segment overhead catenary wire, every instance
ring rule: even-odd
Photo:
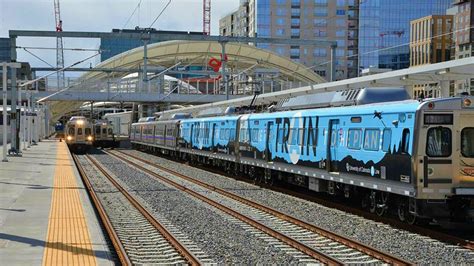
[[[152,28],[155,23],[167,8],[171,3],[172,0],[169,0],[167,4],[165,6],[153,21],[149,27],[147,28]]]
[[[62,68],[58,70],[52,72],[40,77],[29,81],[19,85],[18,87],[24,87],[28,85],[32,84],[40,80],[59,72],[61,72],[67,69],[77,65],[86,61],[97,56],[98,55],[100,55],[100,52],[81,60],[76,62],[68,66]],[[51,95],[44,98],[46,98],[50,97],[55,94],[53,94]]]
[[[142,0],[139,0],[139,1],[132,13],[129,17],[126,22],[123,26],[122,28],[125,28],[130,21],[137,10],[139,10],[140,6],[141,6]]]
[[[55,68],[54,66],[50,64],[46,61],[41,58],[28,50],[27,48],[23,47],[23,50],[39,60],[44,63],[53,68]]]

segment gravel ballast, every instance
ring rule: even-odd
[[[180,230],[216,263],[235,264],[294,264],[299,262],[298,258],[288,254],[288,250],[276,248],[252,233],[252,229],[228,215],[184,193],[159,182],[148,175],[108,155],[99,153],[93,155],[98,161],[117,176],[119,180],[129,188],[131,192],[138,196],[149,209],[158,216],[162,216]]]
[[[278,210],[315,225],[361,242],[417,264],[456,263],[474,264],[474,252],[426,237],[395,228],[387,225],[334,209],[328,208],[319,204],[300,199],[292,196],[273,191],[227,177],[195,168],[156,156],[133,150],[123,151],[136,155],[170,169],[203,181],[217,187],[228,190],[234,193]]]

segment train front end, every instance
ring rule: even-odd
[[[470,96],[428,100],[420,105],[418,125],[419,135],[416,163],[417,175],[418,199],[422,199],[421,204],[424,208],[424,215],[441,219],[448,218],[455,221],[474,222],[474,97]]]
[[[90,149],[94,140],[91,123],[84,117],[72,117],[68,122],[66,126],[66,142],[69,147],[75,152],[80,152],[80,151],[84,152]]]

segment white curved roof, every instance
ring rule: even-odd
[[[310,69],[301,64],[266,50],[260,49],[247,44],[237,43],[226,43],[225,48],[226,54],[228,58],[227,65],[228,68],[243,69],[250,67],[258,62],[258,68],[263,68],[278,69],[284,78],[293,81],[317,83],[325,82],[325,80]],[[221,46],[218,42],[198,41],[167,41],[148,45],[147,49],[149,65],[169,67],[181,61],[183,65],[189,64],[206,66],[212,57],[219,59],[221,55]],[[115,56],[95,66],[99,68],[132,68],[143,64],[143,47],[139,47]],[[88,79],[102,78],[106,74],[98,72],[91,72],[84,75],[83,78]]]

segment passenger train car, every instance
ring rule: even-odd
[[[104,148],[111,147],[116,147],[118,146],[118,142],[116,141],[115,136],[113,132],[113,128],[111,123],[106,120],[96,120],[93,124],[93,130],[94,134],[93,145],[95,147],[100,147]]]
[[[321,108],[203,118],[177,118],[167,121],[151,121],[132,124],[131,142],[134,146],[172,155],[194,162],[220,166],[235,174],[245,174],[251,178],[269,183],[278,180],[304,187],[310,190],[358,199],[372,212],[382,215],[393,210],[401,220],[411,223],[436,219],[474,222],[474,96],[462,96],[442,99],[430,99],[422,101],[408,100],[378,103],[368,100],[357,100],[358,105],[327,108]]]
[[[94,140],[93,132],[92,129],[92,125],[89,120],[82,116],[72,116],[66,124],[66,142],[70,149],[74,151],[79,151],[84,152],[90,149]]]

